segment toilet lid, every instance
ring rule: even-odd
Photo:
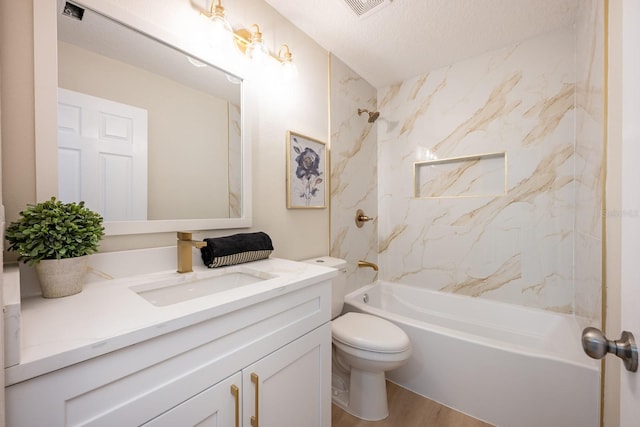
[[[395,353],[407,350],[410,346],[410,340],[404,331],[400,328],[387,320],[371,315],[353,312],[349,312],[335,319],[331,322],[333,339],[338,341],[344,344],[358,349],[375,351],[385,353]]]

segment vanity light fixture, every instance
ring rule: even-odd
[[[209,12],[202,12],[203,15],[210,19],[212,26],[210,31],[211,33],[211,42],[219,44],[230,44],[233,39],[233,31],[231,26],[225,16],[225,10],[220,0],[212,0],[211,6]]]
[[[297,69],[292,59],[292,54],[288,45],[283,43],[277,54],[272,54],[264,44],[262,33],[258,24],[253,24],[250,31],[243,29],[233,30],[225,16],[225,10],[222,4],[221,0],[212,0],[209,11],[199,13],[209,19],[214,27],[211,31],[213,40],[217,43],[229,38],[229,44],[235,42],[236,47],[244,54],[255,64],[263,64],[269,56],[281,64],[285,80],[293,79],[297,77]]]
[[[280,48],[278,52],[278,59],[281,63],[285,80],[291,80],[297,78],[297,69],[296,65],[292,60],[292,55],[289,48],[287,44],[283,44]]]
[[[263,42],[262,34],[258,25],[259,24],[253,24],[251,28],[256,30],[251,32],[251,36],[250,43],[247,45],[245,53],[251,61],[255,64],[262,64],[271,55]]]
[[[236,45],[239,50],[253,61],[258,62],[262,62],[269,57],[277,61],[281,64],[283,73],[286,79],[293,79],[297,77],[297,68],[292,59],[292,54],[288,44],[283,44],[278,51],[277,55],[271,54],[264,44],[262,39],[262,35],[257,24],[253,24],[251,28],[255,27],[255,31],[251,32],[245,29],[237,29],[234,34]],[[253,49],[260,48],[259,59],[255,58],[256,53]]]

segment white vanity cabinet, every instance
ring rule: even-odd
[[[326,280],[212,318],[204,319],[190,325],[126,347],[10,386],[6,388],[7,422],[8,427],[103,426],[191,426],[330,427],[330,371],[331,367],[330,282]]]
[[[327,386],[329,367],[323,367],[326,358],[324,354],[327,348],[326,339],[331,332],[329,324],[326,324],[260,360],[254,364],[209,388],[145,424],[146,427],[207,426],[271,426],[278,427],[329,426],[330,422],[325,410],[325,397]]]

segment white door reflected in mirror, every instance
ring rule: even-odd
[[[58,92],[58,151],[59,173],[59,197],[64,202],[78,202],[84,200],[89,208],[101,213],[105,221],[147,220],[147,111],[136,107],[60,88]]]

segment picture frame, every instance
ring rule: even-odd
[[[327,161],[327,151],[325,143],[293,131],[287,131],[287,160],[286,164],[287,184],[287,209],[322,209],[326,207],[327,185],[326,165]]]

